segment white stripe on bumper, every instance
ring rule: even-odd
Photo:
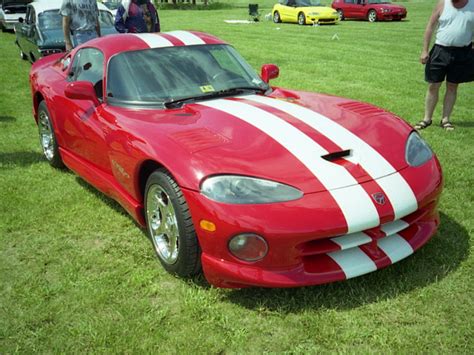
[[[347,279],[355,277],[377,270],[377,266],[361,249],[356,247],[351,249],[328,253],[328,254],[340,267],[346,276]]]
[[[401,260],[405,258],[413,253],[413,249],[411,246],[404,238],[397,234],[395,234],[380,239],[377,243],[379,248],[388,256],[392,263],[392,264]]]

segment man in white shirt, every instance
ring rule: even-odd
[[[74,47],[96,37],[100,37],[99,12],[96,0],[63,0],[60,12],[63,17],[62,25],[65,39],[66,49],[68,51]]]

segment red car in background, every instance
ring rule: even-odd
[[[384,0],[334,0],[331,6],[338,11],[341,21],[347,18],[362,19],[366,19],[370,22],[390,20],[400,21],[407,16],[407,11],[405,7],[401,5],[396,5]]]

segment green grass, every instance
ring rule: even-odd
[[[37,131],[32,116],[28,79],[29,63],[20,61],[13,34],[0,34],[0,353],[117,352],[192,353],[304,353],[335,352],[474,353],[473,235],[473,200],[474,84],[461,85],[452,121],[457,125],[455,132],[445,132],[433,126],[422,133],[437,154],[444,169],[445,187],[440,204],[441,226],[436,236],[415,255],[389,268],[342,283],[288,290],[272,289],[227,290],[210,288],[202,278],[185,281],[169,275],[159,266],[145,234],[119,206],[69,172],[52,169],[41,157]],[[262,64],[270,62],[280,65],[281,77],[272,84],[295,89],[323,92],[369,102],[394,112],[413,124],[422,118],[424,95],[423,67],[418,63],[423,31],[433,6],[430,1],[407,2],[408,20],[401,23],[369,23],[361,21],[346,21],[335,26],[305,27],[267,22],[248,25],[228,25],[224,19],[247,19],[246,9],[206,11],[160,11],[163,30],[190,29],[210,32],[232,43],[257,70]]]

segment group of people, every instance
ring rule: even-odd
[[[418,130],[425,129],[432,124],[434,110],[437,104],[441,84],[446,81],[446,92],[444,97],[442,115],[439,125],[446,130],[453,130],[454,126],[449,119],[456,101],[458,85],[462,83],[474,81],[474,48],[472,43],[474,34],[474,0],[439,0],[426,27],[420,61],[425,67],[425,80],[428,84],[428,88],[425,101],[425,117],[414,126]],[[66,46],[66,50],[70,50],[74,47],[100,35],[99,14],[96,0],[63,0],[61,11],[63,18],[63,28]],[[119,33],[130,33],[160,32],[160,22],[156,9],[150,0],[122,0],[117,12],[114,25]],[[429,52],[430,43],[435,32],[435,44]]]
[[[74,47],[96,37],[100,37],[99,11],[98,9],[97,0],[63,0],[60,12],[63,17],[62,25],[64,34],[66,49],[68,51]],[[119,33],[137,33],[160,32],[160,23],[158,13],[151,0],[122,0],[115,17],[115,27]]]

